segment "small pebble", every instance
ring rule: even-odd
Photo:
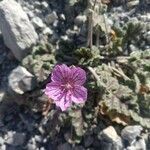
[[[6,150],[6,145],[2,145],[0,148],[2,150]]]
[[[132,143],[134,140],[135,142],[135,140],[139,135],[140,137],[140,134],[143,128],[139,125],[134,125],[136,126],[127,126],[121,131],[121,135],[123,139],[129,141],[127,142]]]

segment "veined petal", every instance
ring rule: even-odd
[[[79,85],[83,85],[85,83],[86,79],[86,72],[82,69],[79,67],[73,67],[69,68],[71,69],[71,78],[74,83],[74,84]]]
[[[61,65],[56,65],[54,69],[53,70],[51,77],[51,80],[54,82],[62,82],[67,78],[70,76],[70,69],[67,65],[63,64]]]
[[[71,105],[72,104],[71,99],[71,94],[70,96],[69,92],[66,93],[65,92],[63,96],[59,101],[55,101],[56,106],[60,107],[62,111],[64,111],[68,109]]]
[[[48,83],[45,90],[45,93],[47,96],[55,101],[56,101],[60,100],[63,95],[61,87],[59,83],[55,82],[50,82],[52,83]]]
[[[71,96],[71,100],[75,103],[79,104],[80,103],[84,103],[87,99],[87,89],[85,87],[81,86],[75,86],[74,90],[73,91]]]

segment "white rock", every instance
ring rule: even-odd
[[[79,27],[75,25],[74,24],[73,30],[76,31],[80,31]]]
[[[0,91],[0,104],[3,100],[5,95],[5,92],[1,90]]]
[[[6,139],[6,143],[12,145],[13,146],[17,146],[22,145],[25,141],[25,134],[23,133],[19,133],[11,131],[9,131]]]
[[[118,150],[123,148],[123,144],[121,139],[119,135],[117,133],[115,129],[111,126],[108,127],[101,132],[98,136],[98,137],[101,141],[105,143],[105,141],[108,145],[109,143],[111,147],[111,149],[117,150],[118,148]],[[105,145],[106,147],[107,147],[107,145]],[[106,148],[104,148],[106,149],[108,148]]]
[[[72,37],[76,34],[77,35],[79,35],[80,31],[80,27],[79,29],[76,25],[75,27],[74,25],[73,30],[69,28],[70,29],[66,30],[66,34],[70,37]]]
[[[44,0],[41,4],[43,8],[47,9],[49,6],[47,2],[45,1]]]
[[[35,138],[34,136],[35,141],[41,143],[43,139],[40,135],[35,135]]]
[[[0,145],[3,145],[4,144],[4,140],[0,135]]]
[[[134,1],[129,1],[127,4],[128,9],[129,8],[139,5],[139,0],[132,0]]]
[[[49,14],[46,16],[46,20],[45,21],[49,24],[55,23],[53,22],[55,21],[59,18],[58,17],[55,11],[53,11],[53,12]]]
[[[28,143],[27,145],[27,149],[30,150],[37,150],[37,148],[36,144],[34,144]]]
[[[35,80],[34,76],[23,67],[21,66],[19,66],[13,70],[12,71],[9,76],[8,79],[8,80],[10,91],[12,91],[18,94],[22,94],[27,91],[29,91],[33,89],[35,85]]]
[[[41,15],[42,11],[41,13],[41,10],[36,8],[35,10],[34,8],[34,12],[37,16]]]
[[[150,35],[150,31],[149,32],[148,30],[147,35]]]
[[[39,8],[41,7],[41,3],[39,1],[35,1],[34,3],[34,7]]]
[[[124,150],[135,150],[137,149],[133,146],[129,146]]]
[[[78,15],[75,19],[75,24],[80,25],[82,25],[84,22],[85,24],[85,22],[87,19],[86,15]]]
[[[64,14],[60,14],[60,19],[64,21],[65,19],[66,21],[66,18]]]
[[[28,11],[27,14],[29,17],[29,18],[33,18],[34,17],[34,13],[32,11]]]
[[[36,42],[38,38],[38,36],[34,29],[34,28],[29,19],[27,15],[23,10],[21,6],[16,1],[12,0],[2,0],[4,1],[0,2],[0,28],[2,32],[5,44],[13,53],[15,57],[19,60],[23,60],[21,59],[26,56],[29,51],[29,50]]]
[[[136,137],[140,136],[140,134],[143,128],[139,125],[134,125],[136,126],[127,126],[121,131],[121,135],[123,139],[129,141],[127,142],[132,143],[134,140],[135,142]]]
[[[1,148],[1,150],[6,150],[6,145],[2,145]]]
[[[26,7],[22,7],[25,12],[28,12],[30,10]]]
[[[64,41],[70,40],[69,39],[67,35],[63,35],[62,37],[61,35],[61,39]]]
[[[36,29],[40,28],[40,29],[44,28],[44,24],[42,20],[38,17],[36,17],[32,19],[32,23],[33,25]]]
[[[144,139],[139,139],[134,145],[136,150],[146,150],[146,144]]]
[[[49,29],[51,28],[46,27],[43,31],[43,34],[46,35],[52,35],[53,34],[53,30]]]
[[[53,22],[53,27],[57,27],[59,22],[60,21],[56,20]]]
[[[106,140],[115,142],[117,141],[119,137],[116,132],[114,128],[111,126],[108,127],[101,132],[101,134],[100,134],[102,139],[108,139]]]
[[[150,23],[150,13],[147,13],[147,21],[149,21]]]
[[[34,10],[34,5],[27,4],[29,5],[27,6],[29,10]]]

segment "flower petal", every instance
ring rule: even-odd
[[[71,69],[71,76],[74,83],[74,84],[79,85],[83,85],[85,83],[86,79],[86,72],[82,69],[79,67],[73,67],[69,68]]]
[[[56,101],[60,100],[63,95],[61,94],[63,94],[62,91],[62,90],[59,83],[55,82],[50,82],[52,83],[48,83],[45,90],[45,94],[50,98]]]
[[[71,94],[70,96],[69,92],[65,93],[64,93],[63,97],[59,100],[61,101],[55,101],[56,106],[60,107],[62,111],[64,111],[68,109],[71,105],[72,104],[71,99]]]
[[[65,79],[69,77],[70,75],[70,69],[67,65],[63,64],[61,65],[56,65],[54,69],[53,70],[51,77],[51,80],[54,82],[63,82],[64,80]]]
[[[84,103],[87,99],[87,89],[85,87],[81,86],[75,86],[74,90],[73,91],[71,96],[71,100],[75,103],[79,104],[80,103]]]

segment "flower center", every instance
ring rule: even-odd
[[[65,89],[70,90],[72,88],[71,84],[67,83],[64,85]]]
[[[73,87],[70,83],[66,82],[68,83],[64,83],[61,87],[62,87],[62,89],[68,90],[67,91],[72,89]]]

